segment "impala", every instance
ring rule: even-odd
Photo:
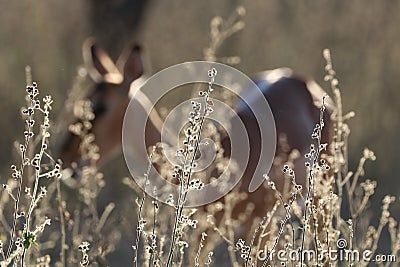
[[[140,47],[133,45],[123,52],[115,64],[105,51],[97,46],[93,41],[89,40],[83,45],[83,57],[90,75],[96,84],[94,91],[88,97],[92,102],[95,115],[92,132],[95,136],[101,155],[100,164],[104,162],[114,151],[121,147],[122,127],[125,112],[130,101],[130,91],[131,85],[135,80],[140,79],[144,71]],[[262,92],[269,104],[275,120],[277,136],[285,136],[289,150],[282,148],[277,141],[276,155],[288,154],[293,149],[297,149],[303,155],[308,152],[310,145],[316,142],[310,137],[316,125],[319,121],[322,98],[325,93],[314,81],[301,78],[295,75],[287,68],[261,72],[254,76],[253,80]],[[250,180],[258,162],[260,137],[257,131],[257,122],[248,107],[239,101],[234,108],[244,123],[250,135],[250,154],[249,163],[244,173],[241,186],[239,190],[245,192],[249,186]],[[263,186],[255,191],[249,194],[246,200],[238,204],[233,213],[233,217],[246,207],[246,203],[255,203],[252,217],[261,217],[275,203],[273,194]],[[155,145],[160,139],[163,121],[157,111],[152,110],[146,125],[145,137],[147,146]],[[73,162],[77,162],[82,166],[79,153],[79,138],[71,135],[62,148],[60,156],[67,168]],[[324,116],[325,125],[321,138],[321,142],[330,144],[333,137],[333,124],[330,118],[334,106],[328,99]],[[147,121],[147,113],[149,102],[144,95],[140,95],[133,99],[135,105],[142,108],[142,112],[138,112],[131,123]],[[305,187],[306,181],[305,157],[301,156],[294,161],[297,182]],[[132,136],[142,136],[144,130],[132,127],[133,131]],[[249,232],[251,224],[251,220],[241,228],[241,232]],[[229,140],[222,140],[223,149],[229,153]],[[140,157],[147,158],[147,154],[139,154]]]

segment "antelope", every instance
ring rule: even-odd
[[[121,145],[122,127],[124,115],[130,100],[130,88],[131,84],[141,78],[144,70],[140,46],[132,45],[123,52],[115,64],[105,51],[96,45],[92,40],[88,40],[83,47],[83,57],[90,75],[97,87],[88,98],[92,101],[96,118],[93,122],[92,132],[95,136],[101,155],[100,164],[104,163]],[[288,146],[292,149],[296,149],[302,154],[308,153],[309,145],[316,142],[311,137],[314,127],[319,121],[322,98],[325,93],[315,81],[307,80],[293,74],[291,70],[286,68],[261,72],[252,78],[259,88],[269,104],[275,120],[277,136],[285,135]],[[255,207],[252,213],[252,217],[262,217],[267,209],[272,207],[274,195],[262,186],[255,191],[249,194],[247,200],[236,207],[238,211],[245,208],[247,202],[253,202]],[[245,192],[249,186],[251,177],[257,164],[260,138],[257,131],[250,130],[250,154],[249,163],[244,173],[239,191]],[[145,133],[146,145],[152,146],[160,141],[163,121],[156,110],[152,110],[147,123]],[[79,141],[77,137],[71,136],[64,144],[59,156],[67,167],[73,162],[80,162],[80,157],[78,150]],[[330,118],[333,108],[333,104],[327,100],[324,116],[325,127],[322,133],[321,142],[330,144],[333,137],[333,124]],[[255,129],[257,123],[248,107],[239,101],[236,105],[235,109],[244,123],[247,129]],[[133,122],[147,120],[146,106],[149,102],[144,94],[133,100],[135,105],[142,107],[142,111],[135,115]],[[299,184],[306,185],[305,162],[304,157],[299,157],[295,162],[296,176]],[[251,221],[249,224],[242,227],[240,232],[250,232]],[[289,152],[284,150],[278,144],[275,155]],[[142,136],[144,130],[133,128],[136,132],[131,136]],[[225,150],[229,152],[229,141],[221,140]],[[138,155],[146,159],[148,155]]]

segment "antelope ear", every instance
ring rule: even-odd
[[[117,66],[121,73],[123,74],[124,82],[129,84],[140,77],[144,72],[144,67],[141,48],[140,46],[134,43],[131,43],[124,49],[117,61]]]
[[[93,38],[88,38],[84,43],[82,49],[83,59],[89,74],[96,83],[105,82],[113,84],[119,84],[123,82],[123,77],[114,63],[109,56],[103,49],[96,45]]]

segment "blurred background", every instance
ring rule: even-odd
[[[213,1],[209,0],[197,1],[174,0],[166,1],[115,0],[111,1],[54,1],[46,0],[38,1],[26,0],[10,1],[0,0],[0,118],[0,178],[9,177],[9,164],[17,158],[13,146],[14,140],[22,140],[24,124],[19,115],[20,107],[24,104],[25,84],[25,65],[31,65],[34,80],[38,82],[42,95],[51,94],[55,100],[53,118],[55,119],[62,109],[68,91],[72,86],[78,67],[82,64],[81,45],[87,36],[95,36],[99,43],[116,59],[125,44],[130,40],[135,40],[144,47],[153,73],[174,64],[203,58],[203,50],[210,42],[210,21],[215,15],[226,19],[240,4],[246,9],[244,29],[229,38],[217,52],[221,56],[238,56],[242,59],[236,68],[249,75],[259,71],[285,66],[304,76],[313,78],[329,93],[329,87],[323,80],[325,72],[322,51],[325,47],[331,49],[334,64],[343,94],[344,111],[356,111],[356,117],[350,121],[351,134],[350,141],[350,166],[354,170],[365,146],[372,149],[377,157],[376,162],[366,164],[366,178],[378,180],[377,194],[373,199],[374,219],[379,217],[382,196],[386,194],[400,195],[400,188],[397,184],[397,165],[400,160],[399,122],[400,80],[399,70],[400,56],[400,1],[365,1],[293,0]],[[107,173],[127,175],[125,164],[121,158],[104,167]]]

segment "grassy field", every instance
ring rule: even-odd
[[[210,43],[210,23],[216,15],[226,20],[242,4],[240,30],[225,40],[216,51],[218,61],[234,55],[240,58],[235,67],[249,75],[264,70],[285,66],[304,76],[315,79],[336,102],[337,96],[329,83],[323,80],[327,72],[325,59],[321,56],[323,49],[330,48],[337,77],[340,81],[341,101],[344,113],[354,111],[356,116],[347,121],[351,132],[348,141],[348,157],[345,165],[339,165],[345,181],[348,169],[360,174],[356,190],[351,183],[348,189],[343,183],[344,193],[339,202],[318,215],[335,223],[325,226],[332,230],[332,241],[342,237],[349,241],[354,230],[354,246],[361,249],[378,247],[381,253],[395,252],[399,244],[390,245],[389,240],[398,234],[395,222],[398,211],[398,200],[394,201],[390,209],[393,216],[384,212],[393,199],[383,197],[390,195],[399,196],[399,190],[396,184],[396,166],[400,159],[398,135],[399,124],[398,87],[400,83],[397,65],[400,60],[398,21],[400,17],[400,6],[398,2],[386,1],[301,1],[278,0],[245,2],[237,1],[205,1],[190,3],[186,1],[150,2],[140,10],[140,18],[132,28],[118,7],[124,2],[115,4],[113,13],[98,25],[94,13],[102,9],[91,8],[91,2],[71,1],[54,3],[50,1],[35,2],[23,0],[13,3],[2,2],[0,21],[0,97],[1,101],[0,176],[2,184],[9,184],[15,195],[20,186],[12,183],[10,167],[14,163],[19,169],[20,160],[19,147],[14,141],[23,142],[25,122],[19,120],[26,93],[25,65],[31,65],[33,80],[39,83],[40,100],[49,93],[53,100],[51,113],[47,114],[44,102],[34,130],[39,131],[38,126],[47,115],[52,123],[48,152],[52,155],[68,125],[54,126],[63,110],[68,91],[76,84],[77,72],[82,65],[81,46],[86,37],[94,34],[114,59],[129,38],[143,44],[151,74],[174,64],[204,58],[204,50]],[[135,243],[137,217],[138,213],[135,199],[143,196],[128,187],[136,187],[122,178],[129,174],[122,158],[118,156],[98,169],[95,157],[80,190],[71,190],[57,180],[57,162],[47,157],[39,173],[51,172],[45,183],[37,182],[34,169],[26,172],[26,180],[21,188],[23,193],[26,184],[34,192],[31,198],[21,200],[28,218],[28,230],[18,221],[13,236],[24,238],[21,248],[25,258],[32,263],[38,258],[46,264],[45,254],[53,247],[65,252],[62,256],[52,250],[52,257],[65,259],[66,263],[59,260],[57,266],[85,265],[81,258],[87,251],[91,264],[102,266],[103,256],[113,251],[108,259],[114,263],[122,258],[121,267],[132,262],[132,250],[128,249]],[[0,239],[4,244],[3,250],[7,255],[9,235],[15,217],[12,197],[5,190],[0,204],[8,226],[0,223]],[[35,246],[24,233],[34,232],[34,226],[44,224],[46,215],[54,221]],[[160,250],[162,238],[166,249],[171,237],[166,227],[159,224],[153,228],[149,224],[144,229],[151,236],[152,229],[159,231],[157,242]],[[224,254],[223,261],[231,261],[226,266],[244,265],[238,252],[235,257],[227,253],[218,253],[220,248],[210,258],[218,262],[218,255]],[[47,199],[30,212],[30,200],[39,198],[41,185],[47,185]],[[161,205],[158,221],[169,221],[173,226],[173,210]],[[242,243],[237,237],[228,236],[228,247],[249,246],[251,236]],[[142,216],[152,219],[154,204],[146,198],[147,207]],[[365,170],[357,169],[361,158],[377,159],[373,162],[366,161]],[[352,231],[348,219],[356,215],[369,221],[357,220]],[[202,252],[202,262],[207,263],[211,245]],[[339,196],[338,176],[331,192]],[[382,231],[383,240],[378,243],[373,235]],[[204,243],[222,236],[209,234]],[[169,106],[178,99],[166,99],[164,105]],[[87,240],[92,243],[89,251],[82,242]],[[279,224],[282,214],[278,212],[275,223]],[[303,242],[279,243],[297,246]],[[292,220],[292,224],[301,223],[302,214],[297,221]],[[316,248],[313,242],[302,245]],[[156,261],[155,253],[146,255]],[[359,214],[356,208],[360,206],[364,212]],[[66,202],[54,201],[61,196]],[[315,240],[312,231],[307,236]],[[78,88],[87,86],[86,80]],[[340,231],[342,235],[335,235],[333,231]],[[95,149],[89,143],[87,150]],[[193,247],[196,256],[198,244]],[[36,154],[41,149],[29,151]],[[373,156],[365,147],[375,152]],[[376,230],[368,229],[370,223]],[[61,244],[68,244],[64,251]],[[91,225],[97,225],[96,229],[91,229]],[[280,229],[274,229],[276,236]],[[59,229],[64,224],[64,232]]]

